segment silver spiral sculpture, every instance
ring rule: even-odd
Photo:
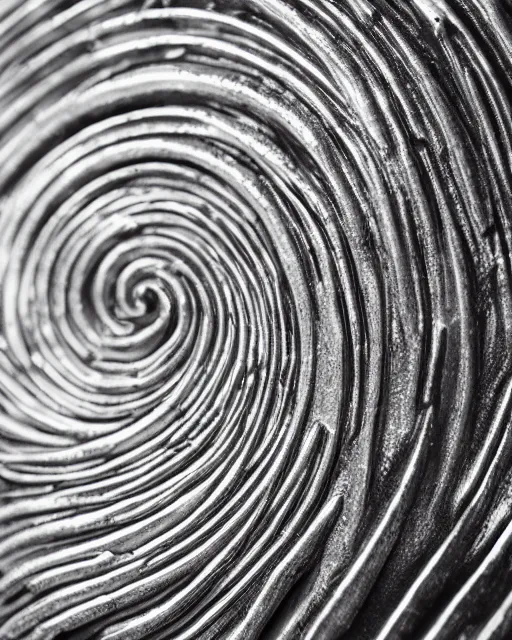
[[[174,0],[1,0],[0,21],[0,640],[157,640],[476,639],[507,638],[512,631],[512,226],[512,10],[507,0]]]

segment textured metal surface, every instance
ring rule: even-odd
[[[295,0],[137,2],[130,0],[1,0],[0,19],[0,639],[175,639],[476,638],[506,638],[512,623],[510,547],[512,530],[511,417],[511,124],[512,34],[507,2],[494,0]]]

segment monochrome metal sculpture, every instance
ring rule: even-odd
[[[511,310],[512,14],[507,0],[174,0],[1,0],[0,23],[0,639],[98,638],[104,640],[228,638],[232,640],[507,638],[512,632]]]

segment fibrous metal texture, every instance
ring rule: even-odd
[[[265,640],[505,638],[512,632],[511,324],[512,20],[507,0],[235,0],[155,2],[136,0],[1,0],[0,17],[0,632],[1,640],[261,639]]]

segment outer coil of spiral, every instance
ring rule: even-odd
[[[511,123],[512,37],[505,2],[468,0],[345,0],[261,0],[157,3],[126,0],[4,0],[0,13],[0,490],[1,639],[274,638],[400,638],[505,637],[510,626],[511,450]]]

